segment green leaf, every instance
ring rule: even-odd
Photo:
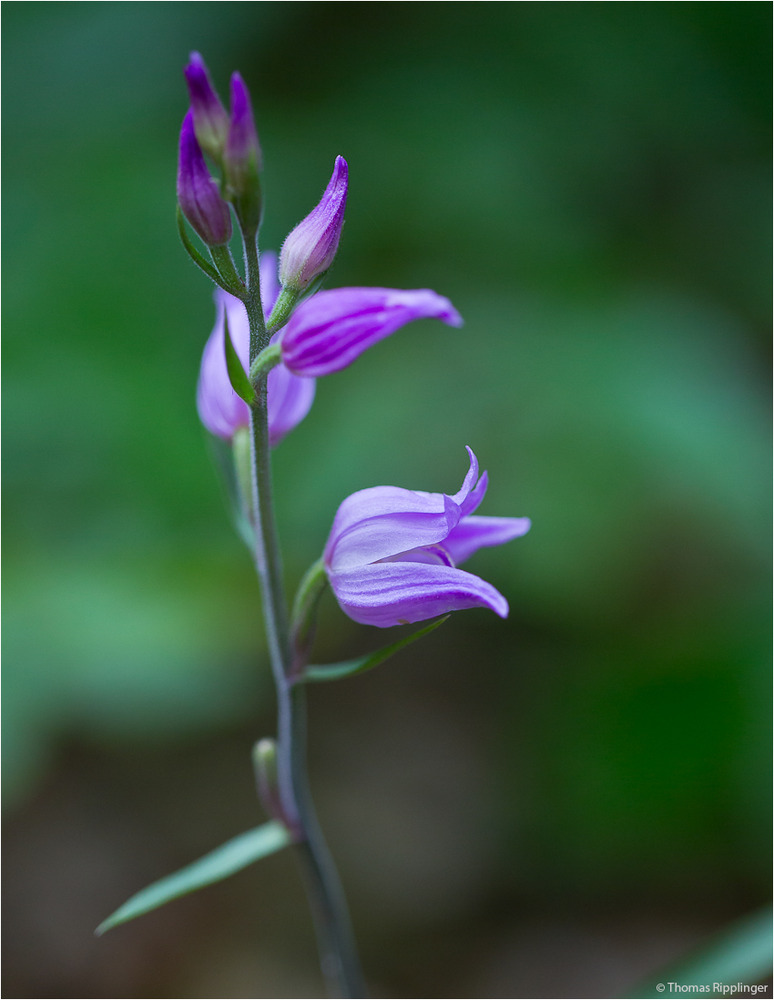
[[[299,682],[319,682],[335,680],[361,673],[376,666],[403,648],[433,631],[446,621],[450,615],[446,615],[432,622],[423,628],[392,644],[365,656],[332,664],[318,665],[310,665],[298,679]]]
[[[133,896],[109,917],[99,925],[95,933],[99,936],[111,928],[135,918],[181,896],[226,878],[256,861],[277,851],[291,843],[291,837],[284,825],[276,821],[272,821],[234,838],[192,864],[150,885]]]
[[[184,247],[194,263],[218,285],[222,283],[219,274],[212,264],[206,260],[197,248],[193,244],[187,232],[182,211],[179,205],[177,207],[177,225],[179,234]]]
[[[690,958],[642,984],[641,988],[631,992],[628,996],[642,1000],[668,995],[670,982],[682,985],[709,985],[716,983],[735,985],[740,982],[749,985],[762,982],[770,976],[772,968],[772,910],[767,908],[735,923],[714,939],[710,945]]]
[[[228,322],[227,310],[224,310],[225,342],[225,356],[229,377],[232,387],[239,397],[251,407],[257,402],[255,392],[239,359],[231,339]]]

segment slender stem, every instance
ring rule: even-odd
[[[306,758],[306,718],[303,685],[292,685],[293,654],[283,585],[279,545],[273,507],[266,389],[268,372],[264,370],[255,382],[256,400],[251,408],[252,486],[256,542],[255,563],[260,578],[267,639],[278,702],[277,781],[283,817],[295,841],[305,880],[316,929],[322,969],[331,995],[352,998],[365,996],[359,964],[344,894],[317,820],[309,791]],[[269,339],[260,299],[260,283],[257,248],[253,239],[245,239],[246,296],[245,301],[250,327],[250,365],[266,349]]]

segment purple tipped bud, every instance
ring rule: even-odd
[[[296,291],[302,291],[317,277],[329,269],[336,255],[344,219],[348,185],[348,167],[343,157],[337,155],[332,176],[320,202],[313,210],[287,237],[281,251],[279,273],[282,285]]]
[[[198,52],[192,52],[184,73],[190,94],[196,138],[202,150],[219,160],[222,155],[228,134],[229,126],[228,115],[213,87],[204,61]]]
[[[195,134],[193,113],[190,109],[184,118],[180,136],[179,161],[177,180],[177,195],[180,206],[190,225],[208,246],[218,246],[228,242],[232,234],[232,226],[229,206],[220,196],[217,185],[210,175]]]
[[[223,160],[229,195],[242,228],[245,233],[257,233],[261,216],[261,199],[259,173],[261,166],[261,152],[255,127],[249,92],[239,73],[234,73],[231,78],[231,117]]]

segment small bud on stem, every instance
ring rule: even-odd
[[[337,155],[332,176],[320,202],[306,218],[294,228],[285,240],[280,257],[279,274],[282,287],[298,292],[303,291],[312,281],[330,268],[336,255],[344,219],[348,185],[348,167],[343,157]]]
[[[180,135],[177,192],[178,201],[187,220],[206,245],[211,247],[224,245],[231,239],[232,226],[229,206],[220,195],[217,184],[211,177],[195,134],[193,113],[190,109],[184,118]]]
[[[196,137],[201,149],[220,162],[228,133],[229,125],[228,115],[212,85],[204,61],[198,52],[191,52],[189,64],[185,68],[184,72],[190,96]]]
[[[231,80],[231,118],[224,152],[223,163],[227,189],[227,195],[232,202],[241,227],[246,236],[254,237],[260,225],[262,210],[262,204],[259,175],[261,167],[261,151],[255,126],[249,92],[239,73],[233,73]]]

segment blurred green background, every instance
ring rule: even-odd
[[[380,483],[455,492],[466,469],[465,444],[473,446],[492,480],[483,513],[532,516],[532,533],[469,564],[509,596],[510,620],[471,610],[374,673],[312,692],[311,769],[321,815],[344,879],[375,997],[613,997],[768,897],[770,836],[769,528],[770,6],[762,3],[22,3],[4,4],[4,551],[5,995],[19,997],[305,997],[322,995],[310,922],[292,855],[281,855],[96,941],[92,929],[133,891],[260,821],[248,757],[253,739],[273,732],[273,700],[250,561],[232,530],[193,401],[199,358],[213,320],[211,290],[180,248],[173,221],[177,131],[187,103],[181,71],[191,48],[203,52],[222,96],[236,67],[251,87],[266,162],[264,247],[275,247],[319,199],[337,153],[348,158],[351,181],[346,226],[330,284],[430,287],[450,297],[467,321],[461,332],[425,321],[401,332],[319,386],[313,413],[275,452],[276,489],[289,590],[321,549],[338,502],[353,490]],[[384,633],[354,626],[329,601],[318,643],[319,658],[345,658],[384,642]]]

